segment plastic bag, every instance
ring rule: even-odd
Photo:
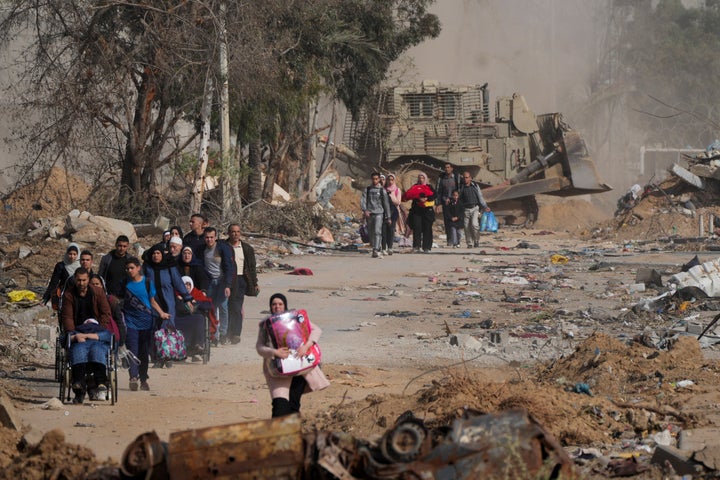
[[[491,210],[490,212],[484,212],[482,216],[481,225],[481,231],[496,232],[498,231],[498,222],[494,214]]]

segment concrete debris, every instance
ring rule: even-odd
[[[22,427],[22,424],[13,404],[9,397],[0,391],[0,425],[10,429],[20,431]]]

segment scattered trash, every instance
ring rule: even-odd
[[[551,256],[551,263],[555,265],[562,264],[566,264],[569,262],[569,258],[565,256],[559,254],[555,254]]]
[[[591,392],[590,387],[587,383],[579,383],[581,382],[574,384],[573,391],[576,393],[581,394],[585,394],[589,396],[593,396]]]
[[[298,267],[300,268],[296,268],[290,272],[288,272],[288,274],[295,275],[312,276],[313,274],[312,270],[308,268],[302,267]]]
[[[14,303],[26,300],[29,301],[37,301],[38,299],[37,295],[35,292],[28,290],[14,290],[7,293],[9,301]]]

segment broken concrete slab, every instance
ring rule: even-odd
[[[10,429],[20,431],[22,427],[20,417],[17,413],[13,404],[9,397],[3,393],[0,393],[0,425]]]
[[[674,164],[672,168],[672,172],[680,178],[686,182],[700,189],[705,189],[705,183],[703,179],[692,173],[686,169],[676,164]]]
[[[657,465],[664,466],[666,462],[670,464],[677,474],[683,475],[687,474],[694,475],[703,470],[703,466],[692,460],[691,453],[671,446],[657,445],[649,463]]]
[[[720,428],[716,427],[710,427],[706,428],[701,428],[682,430],[679,436],[678,447],[684,451],[695,452],[694,458],[714,470],[720,469]]]

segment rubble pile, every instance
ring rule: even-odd
[[[595,229],[591,234],[597,238],[608,238],[645,240],[659,238],[668,240],[693,238],[697,244],[716,244],[716,236],[720,231],[720,165],[720,145],[716,142],[708,147],[706,151],[692,157],[686,156],[687,168],[675,163],[668,171],[668,177],[661,182],[651,182],[643,186],[633,185],[627,193],[618,200],[618,207],[613,220]]]
[[[15,190],[2,198],[3,220],[0,226],[0,233],[9,233],[24,232],[28,228],[32,228],[33,223],[44,218],[54,217],[60,212],[67,212],[75,208],[82,208],[86,203],[91,191],[90,185],[78,178],[67,174],[65,169],[58,167],[53,167],[36,180]]]

